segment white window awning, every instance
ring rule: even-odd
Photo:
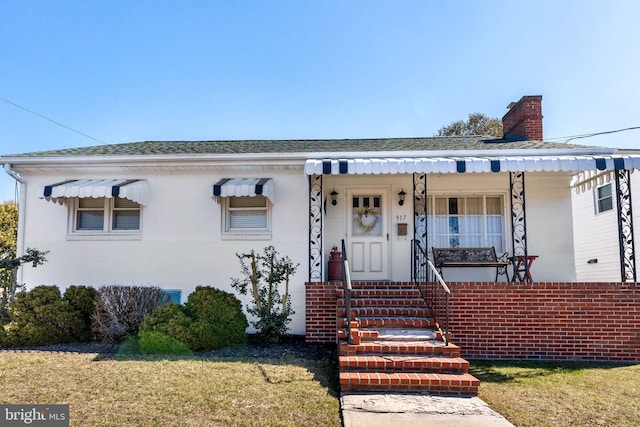
[[[110,180],[90,179],[88,180],[70,180],[45,186],[42,195],[44,199],[62,204],[66,199],[73,198],[107,198],[118,197],[127,199],[145,206],[147,202],[147,181],[138,179],[120,179]]]
[[[557,156],[512,156],[490,157],[448,157],[384,158],[312,159],[306,161],[304,170],[306,175],[371,174],[439,173],[459,173],[474,172],[478,173],[497,172],[574,172],[589,170],[605,171],[610,170],[627,170],[640,169],[640,155],[617,155],[613,156],[585,155],[559,155]]]
[[[252,197],[258,195],[263,195],[273,203],[275,202],[275,187],[272,178],[223,178],[211,187],[211,193],[212,197],[236,197],[247,196]]]

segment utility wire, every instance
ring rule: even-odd
[[[580,139],[592,137],[602,135],[617,133],[625,131],[634,130],[640,129],[640,126],[631,127],[613,130],[593,133],[580,135],[560,137],[556,138],[549,138],[544,140],[564,140],[563,143],[568,143],[568,142],[576,139]]]
[[[59,126],[93,140],[102,144],[107,144],[107,143],[84,133],[63,124],[57,121],[38,113],[31,110],[23,106],[1,97],[0,96],[0,100],[1,100],[9,104],[19,108],[32,114],[39,117],[51,122]]]
[[[70,127],[50,118],[29,109],[23,106],[1,97],[0,100],[30,113],[53,123],[59,126],[71,131],[102,144],[107,144],[107,143]],[[562,141],[562,143],[567,143],[572,140],[588,138],[596,136],[617,133],[625,131],[640,129],[640,126],[630,127],[608,131],[598,132],[587,134],[544,139],[547,141],[556,140]]]

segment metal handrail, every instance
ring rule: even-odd
[[[344,292],[344,296],[345,314],[346,320],[347,336],[350,343],[351,340],[350,326],[351,316],[351,293],[352,287],[350,275],[348,259],[347,260],[346,246],[343,238],[341,242],[342,248],[341,256],[342,262],[342,280]]]
[[[448,286],[433,264],[429,259],[425,249],[422,248],[417,240],[413,240],[412,252],[412,280],[420,291],[423,297],[427,302],[432,315],[443,333],[445,345],[449,345],[449,297],[451,292]],[[442,331],[441,319],[444,315],[444,331]]]
[[[449,340],[448,341],[449,333],[449,297],[451,293],[450,289],[444,281],[441,275],[437,270],[434,265],[430,260],[427,260],[428,265],[433,276],[441,287],[444,292],[444,296],[445,300],[444,304],[445,314],[445,329],[443,335],[444,335],[445,345],[448,346]],[[436,299],[435,305],[438,305],[438,300]],[[439,317],[438,315],[433,317]]]

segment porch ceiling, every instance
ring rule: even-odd
[[[391,157],[381,158],[372,157],[310,159],[306,161],[304,170],[306,175],[339,174],[394,174],[417,173],[455,173],[474,172],[478,173],[495,172],[575,172],[589,170],[628,170],[640,168],[640,155],[617,155],[613,156],[593,155],[560,155],[554,156],[506,156],[484,157],[412,157],[395,158]]]

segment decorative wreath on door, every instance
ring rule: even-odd
[[[367,207],[362,207],[357,213],[357,217],[356,222],[359,227],[366,233],[371,231],[375,227],[377,220],[376,212],[373,208]]]

